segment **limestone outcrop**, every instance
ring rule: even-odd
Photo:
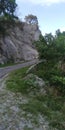
[[[0,39],[0,64],[3,64],[11,61],[14,62],[18,62],[23,60],[28,61],[38,57],[38,53],[34,46],[33,42],[38,40],[41,33],[39,29],[38,25],[34,24],[35,25],[24,23],[26,22],[18,22],[14,25],[16,26],[14,26],[7,28],[7,32],[5,36],[3,37],[1,34]]]

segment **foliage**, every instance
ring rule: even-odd
[[[0,0],[0,33],[3,34],[3,37],[6,33],[7,27],[8,27],[14,24],[14,19],[17,19],[16,15],[15,17],[15,12],[17,5],[15,0]]]
[[[25,16],[25,21],[29,24],[38,24],[38,22],[37,17],[31,14],[27,16]]]
[[[39,41],[35,42],[35,44],[39,52],[39,54],[41,59],[47,59],[45,60],[55,63],[53,62],[58,62],[58,61],[63,59],[65,56],[65,43],[64,36],[60,36],[56,38],[57,37],[55,37],[50,34],[46,34],[44,37],[42,36],[41,35]]]
[[[22,78],[23,77],[26,75],[26,72],[28,68],[24,68],[19,70],[13,72],[13,73],[10,74],[10,78],[9,79],[6,83],[7,84],[7,88],[15,92],[20,92],[24,94],[27,92],[28,87],[25,86],[27,85],[24,79],[23,81]],[[26,90],[26,88],[27,88],[27,89]]]
[[[12,74],[10,76],[9,80],[7,80],[6,85],[7,83],[7,88],[13,91],[14,92],[21,92],[22,94],[26,94],[34,92],[35,93],[37,93],[39,91],[40,93],[41,88],[39,86],[36,82],[36,78],[35,75],[31,74],[33,75],[30,75],[29,79],[28,77],[26,77],[22,79],[21,78],[25,76],[26,76],[26,72],[28,68],[24,68],[22,69],[21,69],[17,71],[16,71]],[[14,78],[13,76],[14,74]],[[22,73],[22,74],[21,75],[21,73]],[[32,92],[32,90],[33,90],[33,91]]]
[[[0,0],[0,15],[5,15],[6,16],[8,14],[12,16],[13,16],[17,5],[15,1],[16,0]]]
[[[35,44],[39,52],[39,55],[42,60],[43,58],[43,61],[45,60],[45,64],[44,62],[42,63],[43,68],[41,68],[40,64],[39,67],[40,65],[39,71],[37,67],[37,71],[36,73],[44,79],[48,81],[50,85],[54,86],[52,85],[56,86],[57,90],[59,91],[61,95],[64,95],[65,93],[65,73],[63,67],[64,69],[63,65],[65,61],[65,32],[62,32],[61,34],[60,30],[57,30],[56,33],[55,37],[50,33],[51,34],[46,34],[44,37],[42,36],[41,35],[39,41],[35,42]]]
[[[59,94],[64,96],[65,94],[65,77],[59,76],[55,75],[57,76],[52,76],[50,80],[50,84],[56,86],[57,90],[58,90]]]

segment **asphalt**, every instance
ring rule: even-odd
[[[6,75],[15,70],[26,67],[32,65],[36,64],[38,61],[36,58],[35,60],[26,62],[25,63],[21,63],[16,65],[4,67],[0,68],[0,79],[4,77]]]

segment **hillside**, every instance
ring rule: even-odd
[[[15,62],[15,63],[23,60],[28,61],[34,59],[38,57],[38,53],[33,44],[33,42],[38,40],[41,33],[39,29],[38,25],[34,24],[28,24],[24,22],[16,21],[14,25],[7,27],[6,34],[4,37],[0,34],[0,64],[3,64],[9,62]]]

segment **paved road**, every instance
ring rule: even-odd
[[[32,65],[38,62],[39,61],[35,59],[35,60],[23,63],[15,65],[2,68],[0,68],[0,80],[2,78],[7,74],[14,70],[15,70],[28,66]]]

